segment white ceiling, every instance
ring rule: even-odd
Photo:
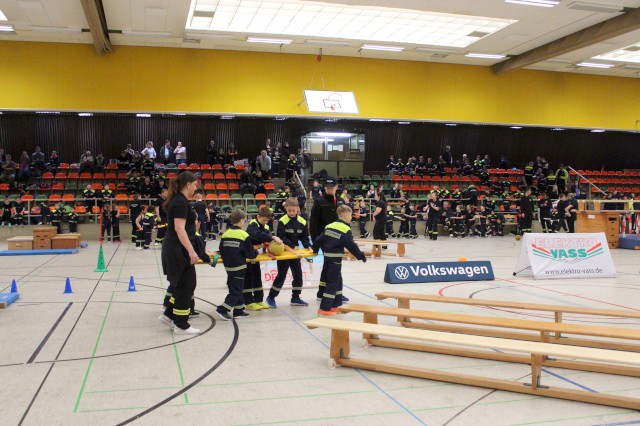
[[[310,4],[398,8],[407,10],[508,19],[518,21],[464,48],[447,48],[406,44],[403,52],[368,51],[359,49],[365,40],[333,39],[348,44],[344,46],[308,44],[309,36],[286,36],[294,41],[289,45],[275,45],[246,43],[247,36],[261,34],[223,33],[233,36],[231,40],[202,40],[198,43],[184,42],[185,32],[197,32],[186,29],[192,6],[192,0],[103,0],[106,19],[110,31],[131,31],[157,33],[152,36],[139,35],[135,36],[111,33],[110,37],[113,45],[131,45],[276,52],[306,54],[316,54],[322,46],[324,55],[348,56],[489,66],[500,61],[464,57],[468,51],[517,55],[618,15],[609,13],[598,13],[568,9],[567,5],[574,0],[562,0],[560,5],[552,8],[537,7],[506,3],[502,0],[345,0],[305,1]],[[69,34],[34,32],[33,27],[89,28],[79,0],[0,0],[0,9],[9,20],[0,24],[12,24],[16,35],[0,35],[0,40],[77,43],[92,44],[91,33]],[[640,42],[640,30],[575,51],[552,60],[533,65],[527,68],[563,72],[633,77],[640,77],[640,69],[625,69],[622,62],[612,69],[575,68],[574,64]],[[585,0],[591,2],[635,8],[640,7],[640,0]],[[419,46],[428,51],[415,51]],[[437,53],[448,50],[449,55]],[[331,40],[325,36],[321,40]]]

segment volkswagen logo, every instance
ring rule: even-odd
[[[398,266],[400,267],[396,267],[394,272],[397,278],[403,280],[408,278],[409,276],[409,272],[407,268],[403,266]]]

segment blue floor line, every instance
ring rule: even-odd
[[[354,369],[357,373],[401,408],[408,414],[418,421],[422,426],[428,426],[428,425],[402,404],[378,385],[369,378],[361,371],[358,369]],[[316,340],[327,349],[330,349],[328,345],[327,345],[294,318],[284,311],[280,311],[308,334],[312,336]]]
[[[594,426],[620,426],[635,425],[640,424],[640,420],[631,420],[633,421],[628,421],[612,423],[603,424],[593,425]]]

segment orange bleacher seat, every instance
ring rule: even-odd
[[[451,181],[451,177],[449,176],[443,176],[441,180],[444,182],[449,182]]]
[[[55,174],[55,179],[58,180],[66,180],[67,178],[67,177],[66,173],[59,172]]]
[[[103,185],[100,183],[92,183],[92,188],[97,191],[103,189]]]
[[[421,176],[413,176],[412,179],[412,181],[417,182],[421,182],[423,180]]]
[[[202,180],[209,181],[215,180],[212,173],[203,173],[202,176]]]
[[[117,175],[117,180],[124,180],[124,181],[128,180],[129,176],[128,174],[123,172],[119,172]]]
[[[75,196],[72,194],[63,194],[62,196],[62,200],[68,202],[75,201]]]
[[[267,196],[266,195],[262,193],[259,193],[255,195],[255,198],[261,200],[266,200],[267,198]]]
[[[50,194],[49,200],[55,202],[60,201],[62,200],[62,196],[58,194],[52,194],[51,196]]]
[[[442,180],[443,179],[439,176],[433,176],[431,180],[434,181],[438,181],[438,182]]]
[[[196,163],[191,163],[188,168],[191,170],[200,170],[200,165]]]
[[[51,190],[56,190],[60,191],[64,190],[64,184],[60,183],[56,183],[51,186]]]
[[[83,180],[91,180],[93,179],[93,175],[92,177],[91,173],[81,173],[80,175],[80,179]]]
[[[117,164],[115,163],[109,163],[108,165],[107,163],[106,169],[109,170],[117,170]]]
[[[265,189],[268,191],[272,191],[275,190],[275,185],[272,183],[266,183],[265,185]]]
[[[229,181],[230,180],[237,180],[238,178],[238,176],[234,173],[228,173],[225,175],[225,179]]]
[[[211,165],[207,164],[209,163],[205,163],[200,166],[201,171],[202,170],[211,170]]]
[[[52,180],[54,177],[53,173],[49,172],[46,172],[42,174],[41,178],[44,179],[48,180]],[[65,176],[66,178],[66,175]]]
[[[215,194],[207,194],[205,197],[206,200],[209,201],[213,201],[217,200],[217,195]]]
[[[229,194],[219,194],[218,197],[219,200],[229,200],[230,198]]]
[[[117,194],[115,198],[117,200],[123,200],[125,201],[129,199],[129,197],[125,194]]]
[[[100,207],[99,207],[96,205],[95,205],[91,207],[91,212],[95,214],[99,214],[101,211]]]
[[[228,184],[228,189],[231,191],[239,191],[239,184],[237,183],[233,183],[233,182]]]
[[[67,179],[71,180],[75,179],[76,180],[80,179],[80,175],[76,172],[75,172],[68,173],[67,178]]]
[[[223,169],[222,165],[218,164],[215,164],[212,166],[212,170],[221,170]]]
[[[127,214],[128,212],[128,210],[127,206],[122,205],[118,205],[117,208],[119,210],[120,214]]]
[[[60,163],[58,168],[61,169],[69,169],[70,167],[68,163]]]
[[[117,180],[117,174],[115,173],[107,173],[105,176],[106,180],[115,181]]]
[[[213,179],[215,180],[219,180],[223,181],[225,180],[225,176],[224,173],[216,173],[213,175]]]
[[[402,186],[402,190],[406,192],[407,191],[409,191],[410,187],[410,185],[408,184],[403,184]]]
[[[182,163],[183,164],[179,164],[177,167],[178,169],[183,170],[188,168],[188,166],[186,164]]]
[[[104,173],[94,173],[93,175],[93,179],[96,180],[102,181],[106,178],[105,177]]]
[[[172,172],[173,173],[167,173],[166,177],[168,178],[166,179],[175,179],[177,176],[177,174]]]
[[[87,211],[85,206],[81,205],[76,205],[74,211],[75,209],[75,213],[79,215],[82,214],[86,214]]]
[[[33,195],[27,194],[21,196],[21,201],[30,201],[34,200],[34,199]]]
[[[395,175],[392,177],[392,181],[397,182],[402,180],[401,176]]]
[[[402,181],[406,182],[410,182],[412,180],[411,176],[406,175],[402,177]]]
[[[215,184],[211,183],[208,183],[204,185],[204,190],[207,192],[213,192],[215,189]]]
[[[228,188],[227,184],[223,183],[219,183],[217,184],[216,185],[216,190],[219,191],[227,191],[228,189]]]

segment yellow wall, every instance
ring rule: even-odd
[[[320,64],[314,56],[230,51],[117,46],[115,53],[100,57],[95,54],[92,45],[12,42],[0,42],[0,109],[42,109],[116,111],[170,111],[308,116],[305,105],[297,106],[316,72],[312,89],[321,90],[321,73],[327,90],[354,91],[362,117],[379,117],[417,119],[635,129],[640,116],[640,83],[634,79],[523,70],[496,76],[489,68],[420,62],[397,61],[325,56]]]

